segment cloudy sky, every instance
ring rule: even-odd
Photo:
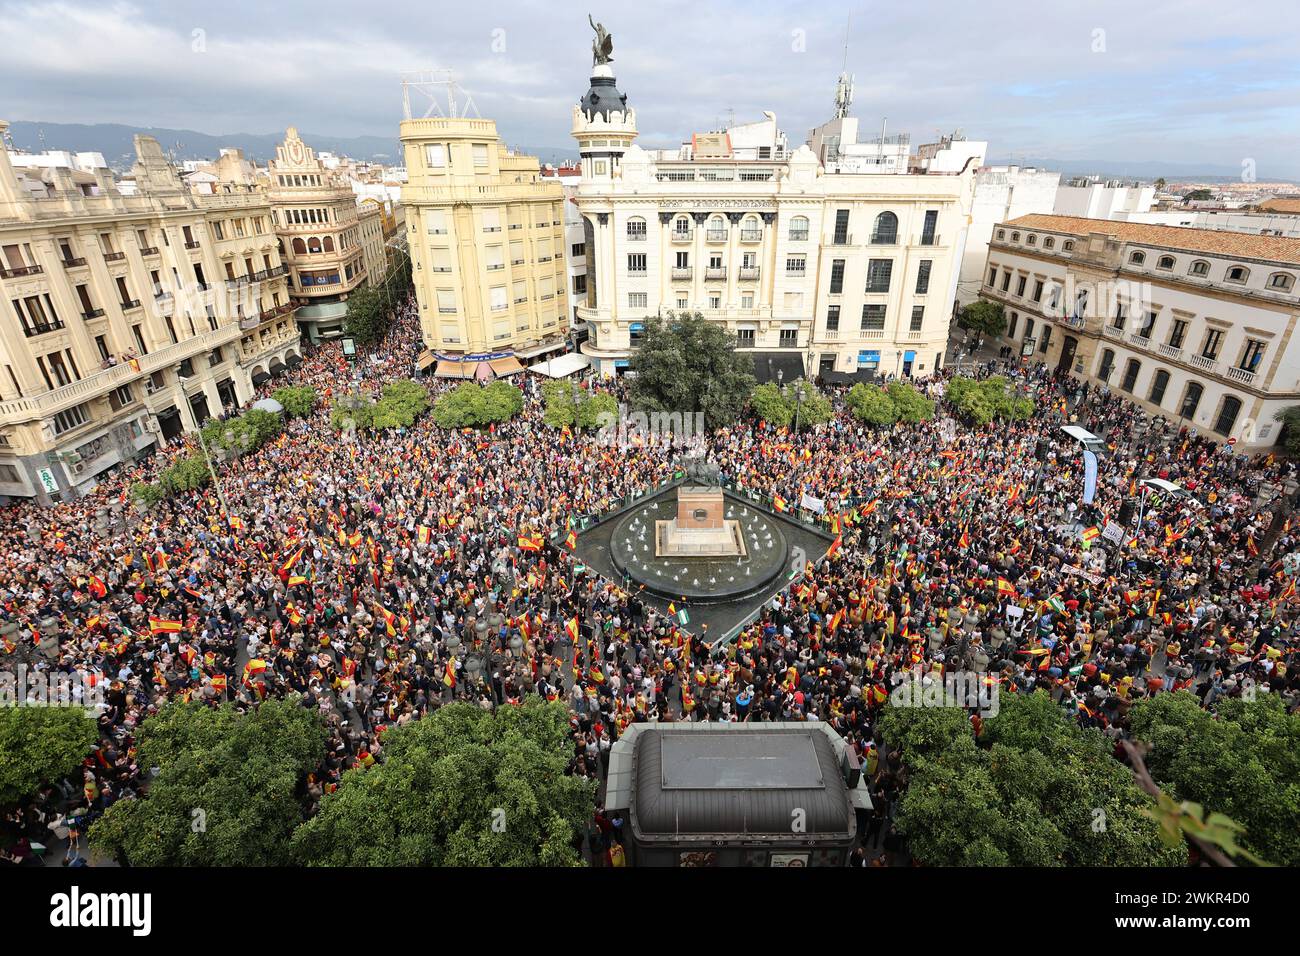
[[[643,145],[667,145],[729,117],[746,120],[772,109],[794,143],[829,115],[850,13],[849,69],[857,75],[854,111],[872,130],[886,116],[890,132],[908,131],[917,143],[954,128],[990,142],[989,157],[1158,161],[1234,167],[1253,159],[1258,178],[1300,178],[1300,24],[1293,0],[1091,0],[1087,4],[1057,0],[922,0],[857,3],[750,0],[604,0],[597,16],[613,35],[618,85],[637,109]],[[293,0],[0,1],[0,117],[51,122],[106,122],[195,129],[207,133],[267,133],[289,125],[324,134],[396,136],[403,70],[451,68],[483,117],[494,118],[509,144],[567,148],[571,104],[586,90],[591,38],[586,4],[549,0],[382,0],[370,3]]]

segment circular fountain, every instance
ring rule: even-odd
[[[721,488],[695,484],[679,485],[676,495],[663,494],[632,509],[619,519],[610,537],[610,555],[616,568],[652,593],[670,599],[685,599],[700,604],[734,600],[765,588],[786,566],[790,546],[776,519],[745,501],[725,495]]]

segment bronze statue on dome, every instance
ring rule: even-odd
[[[612,61],[612,35],[607,32],[602,23],[595,22],[589,12],[589,22],[596,34],[592,45],[594,66],[602,65]]]

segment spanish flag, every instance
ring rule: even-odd
[[[182,622],[178,620],[149,617],[149,623],[151,634],[172,633],[180,632],[183,628]]]
[[[354,548],[359,548],[363,542],[363,536],[359,530],[353,534],[349,536],[347,540],[350,546]]]
[[[268,666],[265,660],[255,658],[249,660],[245,665],[243,672],[243,680],[246,685],[252,683],[252,678],[266,671]]]
[[[1253,557],[1258,556],[1259,550],[1252,536],[1248,535],[1246,543],[1246,548],[1249,554]]]
[[[286,573],[293,569],[293,568],[301,558],[305,550],[305,546],[302,546],[287,559],[282,565],[280,569],[280,573]]]
[[[1101,534],[1098,527],[1094,525],[1084,530],[1081,536],[1084,541],[1090,542]]]
[[[576,616],[565,622],[565,630],[571,640],[576,644],[579,640],[580,635],[579,620]]]
[[[785,512],[787,509],[787,500],[778,495],[774,497],[773,502],[775,510],[779,512]]]
[[[839,608],[830,619],[828,623],[828,629],[833,633],[837,631],[843,620],[845,613],[844,608]]]
[[[827,551],[827,557],[829,558],[834,556],[840,549],[842,545],[842,536],[838,535],[837,536]]]
[[[97,576],[91,574],[88,587],[91,593],[97,598],[103,599],[107,593],[107,589],[105,583]]]
[[[965,549],[970,547],[971,539],[964,527],[958,542],[960,548]]]
[[[577,541],[576,532],[570,531],[565,540],[565,545],[571,550],[575,550]]]
[[[376,602],[376,606],[386,623],[386,628],[388,636],[396,636],[396,631],[393,624],[397,616],[392,612],[387,610],[383,605]]]
[[[417,529],[417,539],[420,545],[427,545],[431,538],[431,528],[421,524]]]
[[[443,677],[443,684],[449,688],[454,688],[456,684],[455,669],[454,659],[449,659],[446,664]]]
[[[997,580],[997,589],[999,596],[1007,596],[1014,597],[1017,593],[1015,588],[1010,582],[1000,576]]]
[[[539,551],[542,547],[543,541],[541,537],[518,536],[518,547],[522,550],[533,552]]]
[[[605,684],[607,679],[601,666],[597,664],[592,664],[589,669],[589,676],[591,680],[601,685]]]
[[[219,674],[211,676],[211,687],[219,693],[225,694],[227,688],[227,677],[223,674]]]

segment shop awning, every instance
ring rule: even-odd
[[[590,367],[590,358],[580,353],[570,352],[540,362],[529,367],[530,371],[552,378],[563,378],[574,374]]]
[[[284,363],[277,360],[271,363],[269,370],[272,376],[278,376],[287,370],[287,367]]]
[[[264,371],[260,371],[253,374],[251,378],[252,383],[256,387],[260,386],[271,379],[271,375]]]
[[[560,340],[549,344],[543,344],[526,349],[516,350],[515,354],[517,358],[526,360],[537,356],[564,349],[567,345],[567,341]]]
[[[303,360],[301,357],[295,354],[288,357],[286,361],[287,365],[291,368],[295,368],[302,364]]]
[[[506,358],[491,360],[487,364],[496,377],[506,377],[523,371],[523,367],[516,357],[511,356]]]
[[[473,378],[478,363],[467,363],[444,360],[438,360],[435,372],[435,377],[459,379]]]
[[[753,357],[755,377],[758,384],[778,381],[778,372],[782,373],[780,381],[792,383],[805,375],[801,353],[795,352],[755,351],[750,353]]]
[[[436,362],[436,356],[430,350],[426,349],[419,356],[417,360],[417,366],[421,371],[425,371],[428,367]]]

